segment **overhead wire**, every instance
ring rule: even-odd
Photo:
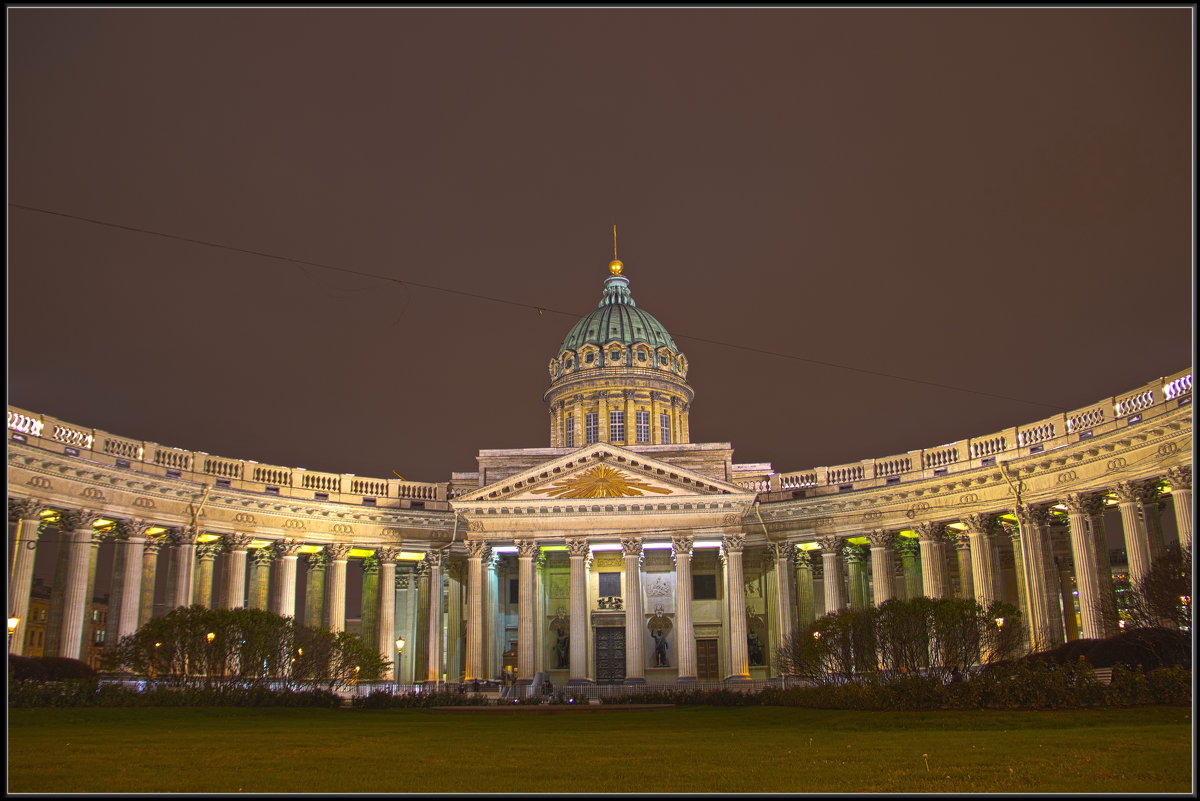
[[[8,203],[10,208],[64,218],[120,230],[163,238],[291,264],[301,267],[312,267],[345,274],[495,303],[509,305],[543,314],[550,313],[577,320],[582,314],[490,295],[383,275],[366,271],[245,248],[72,214],[15,203]],[[778,351],[687,334],[674,333],[675,338],[770,356],[942,389],[1058,410],[1059,406],[1045,402],[985,391],[870,369]]]

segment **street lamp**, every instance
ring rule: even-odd
[[[10,652],[13,638],[15,631],[19,625],[20,621],[20,617],[10,617],[8,620],[8,648]]]
[[[398,637],[395,641],[395,645],[397,652],[397,658],[393,670],[393,695],[395,692],[395,688],[398,683],[398,681],[400,670],[400,663],[403,650],[406,644],[406,640],[402,637]]]

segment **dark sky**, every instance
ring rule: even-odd
[[[740,10],[215,9],[103,10],[9,8],[9,203],[583,314],[599,300],[615,222],[634,297],[672,332],[691,362],[693,441],[732,441],[737,462],[770,461],[781,472],[879,457],[1000,430],[1094,402],[1190,365],[1192,356],[1192,9]],[[575,318],[343,274],[9,207],[9,403],[134,438],[284,466],[435,481],[474,467],[477,449],[548,446],[546,364]],[[1042,405],[941,389],[700,342],[692,336],[1025,399]]]

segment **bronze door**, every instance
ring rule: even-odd
[[[596,676],[597,683],[614,683],[623,681],[625,677],[625,627],[596,627],[595,632]]]
[[[703,681],[716,681],[720,680],[718,658],[718,642],[716,638],[696,639],[697,679]]]

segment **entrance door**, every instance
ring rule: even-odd
[[[714,638],[696,639],[697,679],[701,681],[720,681],[718,658],[718,640]]]
[[[625,679],[625,627],[596,627],[595,632],[596,676],[597,683],[619,683]]]

